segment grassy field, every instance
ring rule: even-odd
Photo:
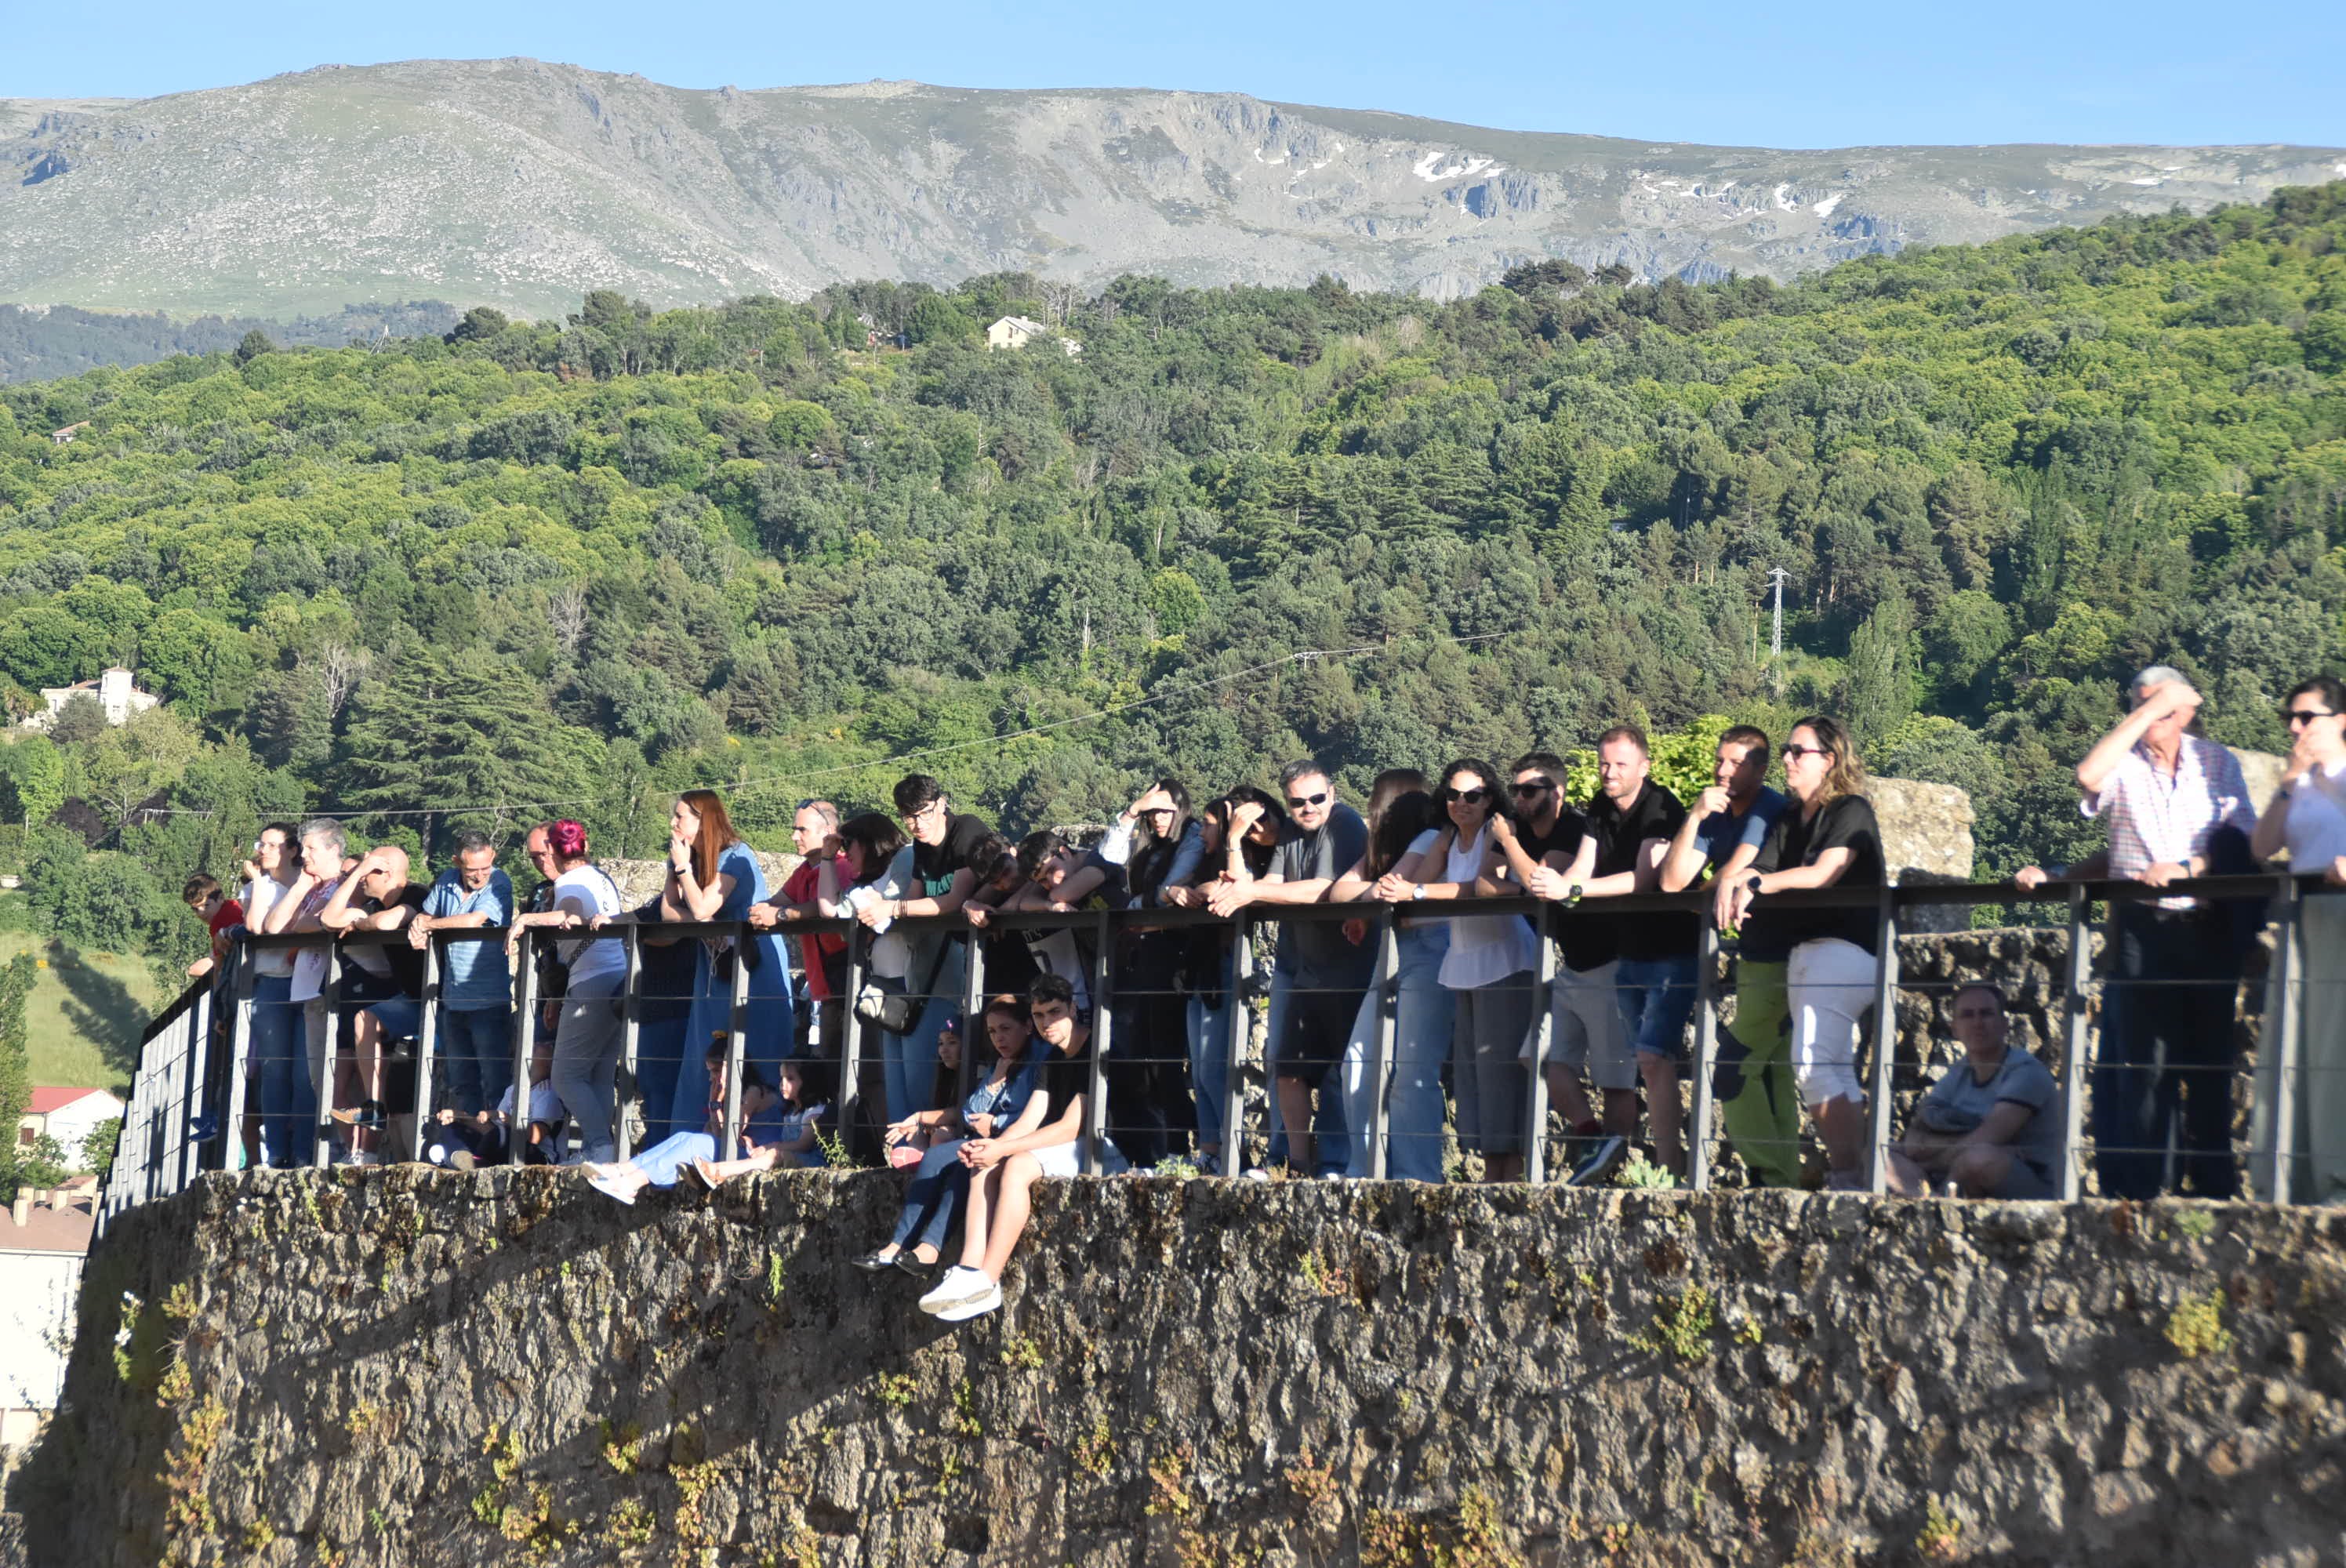
[[[44,963],[27,1004],[31,1079],[34,1084],[104,1087],[127,1095],[135,1064],[139,1033],[161,1003],[143,957],[79,951],[61,942],[18,932],[0,932],[0,962],[29,950]]]

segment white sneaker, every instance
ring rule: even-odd
[[[374,1151],[359,1150],[352,1153],[347,1163],[353,1166],[367,1167],[378,1166],[381,1162],[378,1155]]]
[[[597,1175],[589,1177],[588,1186],[626,1205],[632,1206],[636,1201],[635,1192],[621,1186],[607,1176]]]
[[[946,1271],[938,1283],[918,1300],[920,1310],[937,1315],[983,1297],[987,1291],[998,1289],[982,1270],[955,1264]]]
[[[1248,1167],[1243,1173],[1243,1179],[1260,1182],[1270,1182],[1273,1178],[1271,1173],[1266,1168],[1260,1166]]]
[[[1000,1308],[1005,1301],[999,1286],[989,1281],[984,1293],[968,1301],[940,1309],[934,1314],[940,1321],[958,1322],[971,1319]]]

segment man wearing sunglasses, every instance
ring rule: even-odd
[[[1375,963],[1376,948],[1347,939],[1339,921],[1296,922],[1288,936],[1294,961],[1282,1036],[1271,1041],[1290,1172],[1309,1176],[1317,1166],[1314,1131],[1331,1133],[1331,1155],[1341,1170],[1344,1136],[1323,1117],[1316,1128],[1310,1112],[1311,1095],[1328,1080],[1329,1069],[1341,1059]],[[1337,879],[1361,860],[1367,848],[1367,827],[1359,813],[1337,799],[1331,779],[1318,762],[1304,759],[1289,764],[1280,778],[1290,820],[1267,872],[1261,879],[1214,883],[1208,891],[1209,908],[1227,917],[1251,903],[1303,904],[1320,902]],[[1341,1099],[1331,1084],[1321,1098],[1323,1112]]]

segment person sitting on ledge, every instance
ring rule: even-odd
[[[829,1163],[821,1144],[821,1124],[831,1113],[829,1084],[832,1075],[831,1064],[818,1059],[786,1058],[778,1071],[780,1081],[773,1141],[757,1145],[740,1158],[720,1162],[703,1157],[692,1160],[690,1169],[700,1183],[712,1190],[735,1176],[768,1171],[820,1168]]]
[[[1027,1003],[1004,993],[990,1000],[982,1016],[995,1059],[989,1073],[957,1108],[920,1112],[887,1129],[892,1163],[915,1163],[919,1168],[907,1187],[900,1217],[889,1243],[852,1261],[870,1273],[895,1268],[926,1279],[935,1268],[945,1237],[964,1208],[974,1169],[961,1156],[970,1139],[1014,1139],[1041,1125],[1046,1106],[1036,1091],[1041,1066],[1034,1050]],[[892,1151],[913,1153],[913,1160],[902,1162]]]
[[[1030,1215],[1030,1187],[1038,1177],[1077,1175],[1093,1079],[1092,1029],[1076,1015],[1072,989],[1065,976],[1046,973],[1035,980],[1027,997],[1033,1030],[1039,1043],[1040,1082],[1035,1099],[1045,1104],[1037,1126],[1000,1136],[971,1139],[961,1145],[958,1156],[972,1172],[961,1259],[919,1302],[920,1308],[947,1321],[964,1321],[1000,1308],[1004,1300],[999,1280]],[[1097,1171],[1116,1175],[1129,1166],[1113,1144],[1102,1138]]]
[[[729,1044],[721,1036],[711,1044],[705,1055],[709,1095],[707,1120],[703,1131],[677,1133],[623,1164],[610,1165],[587,1162],[579,1166],[594,1188],[623,1203],[632,1205],[645,1186],[673,1186],[697,1159],[712,1159],[722,1145]],[[741,1154],[751,1154],[758,1146],[751,1138],[751,1123],[772,1108],[775,1097],[754,1062],[744,1061],[741,1071],[740,1105],[743,1127],[739,1140]]]
[[[1965,1053],[1921,1101],[1902,1142],[1891,1155],[1890,1190],[1906,1196],[1929,1196],[1944,1180],[1963,1196],[2045,1200],[2058,1196],[2063,1129],[2058,1113],[2059,1091],[2048,1070],[2025,1049],[2008,1044],[2009,1022],[2003,995],[1993,984],[1974,982],[1959,988],[1953,999],[1953,1031]]]

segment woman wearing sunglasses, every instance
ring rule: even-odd
[[[1532,926],[1520,916],[1479,916],[1454,920],[1437,980],[1453,994],[1452,1077],[1461,1148],[1482,1155],[1486,1182],[1520,1180],[1524,1165],[1527,1072],[1519,1053],[1533,1017],[1535,945]],[[1486,763],[1461,759],[1445,768],[1434,798],[1447,820],[1440,839],[1423,857],[1425,870],[1443,880],[1416,882],[1393,871],[1379,880],[1376,894],[1389,902],[1521,893],[1500,844],[1514,830],[1498,776]]]
[[[1860,1016],[1872,1004],[1879,963],[1876,915],[1871,909],[1770,910],[1767,894],[1800,889],[1882,885],[1884,865],[1875,813],[1864,794],[1865,772],[1852,739],[1836,720],[1817,715],[1796,724],[1780,753],[1791,803],[1774,824],[1755,864],[1764,869],[1736,893],[1730,917],[1741,924],[1740,953],[1747,962],[1786,962],[1793,1078],[1826,1150],[1831,1190],[1856,1190],[1862,1183],[1864,1094],[1854,1069]]]
[[[2346,896],[2316,895],[2303,900],[2298,935],[2303,964],[2296,997],[2283,992],[2281,966],[2272,966],[2264,1018],[2277,1021],[2292,1003],[2300,1011],[2300,1061],[2293,1092],[2290,1196],[2295,1202],[2319,1204],[2346,1199]],[[2325,875],[2331,883],[2346,883],[2346,685],[2326,674],[2303,680],[2291,690],[2281,712],[2294,741],[2281,783],[2258,821],[2250,842],[2259,863],[2285,857],[2291,872]],[[2278,1051],[2259,1051],[2251,1150],[2270,1150],[2278,1129],[2273,1115],[2279,1087]],[[2261,1173],[2264,1162],[2252,1160],[2251,1168]]]

